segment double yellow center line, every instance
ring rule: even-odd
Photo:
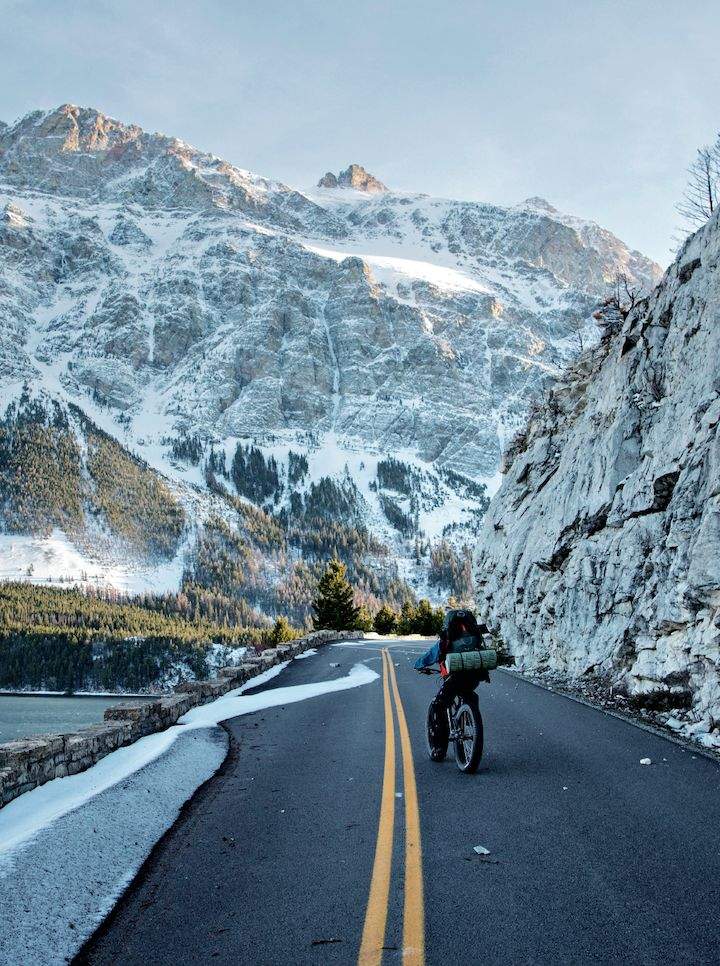
[[[375,855],[367,908],[358,961],[358,966],[381,966],[385,938],[391,878],[395,815],[396,751],[391,689],[397,716],[403,767],[405,814],[405,860],[403,934],[403,962],[415,966],[424,966],[425,958],[422,859],[418,800],[410,738],[395,671],[388,649],[382,651],[385,725],[385,751],[382,796]]]

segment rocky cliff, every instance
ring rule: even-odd
[[[318,187],[327,188],[348,188],[371,193],[380,193],[388,190],[385,185],[359,165],[351,164],[348,168],[336,175],[329,171],[318,181]]]
[[[620,331],[587,354],[546,392],[544,404],[509,451],[507,474],[485,520],[475,563],[486,614],[529,669],[553,669],[575,676],[602,676],[624,689],[638,704],[665,710],[662,718],[673,728],[695,735],[707,746],[720,746],[720,362],[720,220],[717,214],[702,230],[689,239],[654,293],[630,312]]]

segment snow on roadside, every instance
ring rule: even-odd
[[[205,727],[235,717],[256,711],[304,700],[308,698],[353,688],[370,683],[378,678],[378,674],[362,664],[355,664],[346,676],[332,680],[272,689],[252,695],[241,695],[243,688],[258,686],[258,678],[253,679],[241,688],[229,693],[216,701],[193,709],[180,720],[180,724],[188,724],[191,728]],[[287,662],[278,668],[287,667]]]
[[[193,709],[180,719],[177,724],[161,732],[149,735],[108,755],[91,768],[76,775],[53,780],[21,796],[0,810],[0,864],[5,854],[63,815],[79,807],[97,795],[119,783],[166,752],[181,734],[198,727],[211,727],[228,718],[259,709],[238,700],[245,690],[265,683],[280,673],[290,662],[285,662],[262,673],[241,687],[206,705]],[[201,710],[206,712],[201,723],[195,723],[194,713]],[[237,710],[239,704],[243,710]]]
[[[199,729],[183,735],[165,754],[111,789],[105,791],[42,829],[19,849],[0,857],[0,920],[2,924],[0,966],[60,966],[70,961],[78,948],[111,909],[163,832],[175,821],[184,802],[219,768],[227,753],[227,735],[220,729]]]
[[[332,647],[344,647],[361,646],[366,643],[375,641],[393,643],[420,642],[433,641],[437,638],[415,633],[398,635],[397,634],[381,635],[375,632],[364,632],[364,640],[348,642],[335,642],[329,645]]]
[[[20,797],[0,811],[0,917],[3,929],[0,966],[53,966],[67,962],[115,903],[159,837],[175,822],[182,804],[218,769],[226,754],[227,736],[215,725],[230,718],[372,683],[379,675],[365,665],[356,664],[346,676],[332,680],[268,689],[255,694],[243,693],[277,676],[289,662],[271,669],[215,701],[191,710],[176,726],[111,754],[86,772],[49,783]]]

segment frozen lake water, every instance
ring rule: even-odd
[[[0,743],[39,734],[75,731],[83,726],[102,722],[105,708],[123,701],[140,701],[144,698],[127,698],[121,695],[107,696],[90,696],[0,695]]]

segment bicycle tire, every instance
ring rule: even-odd
[[[478,707],[474,703],[463,701],[454,716],[454,725],[456,729],[468,730],[472,732],[464,738],[458,738],[454,739],[456,765],[460,771],[467,774],[474,773],[477,769],[482,758],[484,739],[484,731],[482,717]]]
[[[447,754],[449,743],[449,737],[446,716],[442,719],[444,722],[444,733],[438,736],[438,726],[443,727],[438,720],[437,709],[432,702],[428,708],[426,719],[426,745],[428,754],[431,760],[437,762],[441,762],[445,760]],[[442,715],[446,713],[443,710]]]

